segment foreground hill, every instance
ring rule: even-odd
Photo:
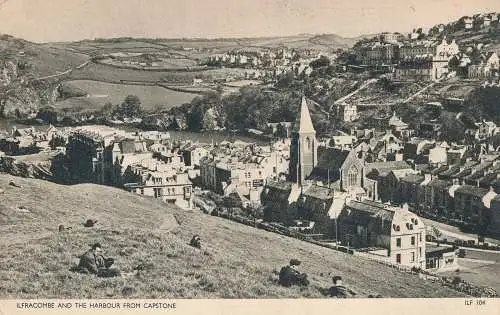
[[[348,286],[358,292],[358,296],[365,297],[369,294],[381,294],[385,297],[455,297],[461,294],[449,289],[365,260],[286,237],[256,229],[194,211],[184,211],[150,199],[108,187],[86,184],[67,187],[39,180],[21,178],[0,174],[0,298],[120,298],[125,297],[148,298],[172,297],[199,298],[255,298],[322,297],[322,290],[331,286],[331,275],[341,275]],[[116,258],[116,265],[125,275],[120,278],[103,279],[68,271],[78,261],[77,256],[85,251],[92,242],[101,241],[107,255]],[[283,288],[276,284],[277,276],[272,272],[288,262],[291,257],[301,259],[303,270],[309,274],[311,285],[307,288]],[[196,250],[187,245],[191,237],[198,232],[203,240],[204,251]],[[85,229],[81,223],[90,218],[98,219],[97,227]],[[58,233],[59,223],[73,229]],[[134,273],[133,268],[141,263],[144,267],[140,273]],[[13,180],[19,187],[8,185]]]

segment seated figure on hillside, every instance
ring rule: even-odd
[[[94,274],[100,277],[111,277],[120,276],[120,271],[115,268],[111,268],[114,262],[114,258],[105,258],[102,253],[102,248],[99,243],[95,243],[88,251],[81,256],[78,267],[78,271],[82,273],[89,274]]]
[[[357,294],[353,291],[345,287],[344,283],[343,285],[342,277],[338,276],[334,276],[332,279],[334,284],[333,286],[329,288],[328,292],[330,297],[345,298],[351,297]]]
[[[201,249],[201,239],[198,235],[194,235],[190,242],[190,246],[192,246],[196,248]]]
[[[289,287],[293,285],[305,286],[309,285],[309,281],[307,279],[307,273],[302,273],[298,270],[297,266],[302,262],[296,259],[292,259],[288,265],[281,268],[279,275],[279,283],[285,287]]]

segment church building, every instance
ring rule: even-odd
[[[289,181],[302,185],[307,178],[309,177],[317,163],[317,144],[316,133],[309,112],[306,99],[304,96],[302,99],[300,110],[292,130],[291,141],[291,147],[289,169]]]
[[[287,181],[277,182],[268,181],[261,196],[261,201],[265,208],[265,216],[267,220],[282,222],[288,225],[292,224],[296,220],[315,221],[315,233],[331,234],[334,226],[333,220],[340,212],[347,196],[358,199],[365,193],[362,188],[363,176],[363,164],[354,150],[348,151],[318,145],[316,134],[309,111],[307,99],[303,97],[298,115],[292,130],[291,137],[289,176]]]

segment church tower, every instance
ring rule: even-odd
[[[317,164],[317,147],[316,132],[313,126],[309,111],[305,97],[302,97],[301,107],[298,115],[292,130],[291,141],[289,171],[289,180],[299,184],[303,184],[304,180],[312,173],[313,169]]]

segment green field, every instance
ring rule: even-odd
[[[26,179],[0,174],[0,187],[3,191],[0,208],[0,297],[13,299],[30,298],[278,298],[323,298],[322,291],[332,285],[332,275],[341,275],[346,285],[358,293],[357,297],[364,298],[369,294],[380,294],[386,297],[464,297],[460,293],[432,282],[357,257],[204,214],[198,211],[185,211],[156,200],[109,187],[88,184],[63,186],[40,180]],[[104,279],[72,272],[70,268],[78,263],[78,258],[93,242],[101,242],[106,255],[115,258],[115,266],[122,271],[123,277]],[[296,287],[286,288],[278,285],[276,272],[293,257],[302,261],[300,268],[308,274],[311,285],[304,288]],[[203,250],[198,250],[189,246],[189,241],[195,233],[202,237]],[[94,228],[86,228],[81,224],[88,219],[95,219],[99,221]],[[73,229],[58,233],[59,224]],[[138,264],[144,266],[142,271],[133,271]],[[11,180],[22,187],[9,186]]]
[[[161,108],[166,109],[187,103],[197,96],[197,94],[173,91],[159,86],[146,86],[136,85],[116,84],[86,80],[77,80],[64,83],[85,91],[89,94],[89,97],[83,98],[76,98],[75,106],[79,106],[85,109],[85,101],[89,102],[97,108],[101,107],[110,101],[113,104],[119,104],[124,100],[127,95],[134,95],[138,96],[142,103],[143,109],[150,110]],[[74,99],[69,99],[55,105],[60,109],[72,107]]]

